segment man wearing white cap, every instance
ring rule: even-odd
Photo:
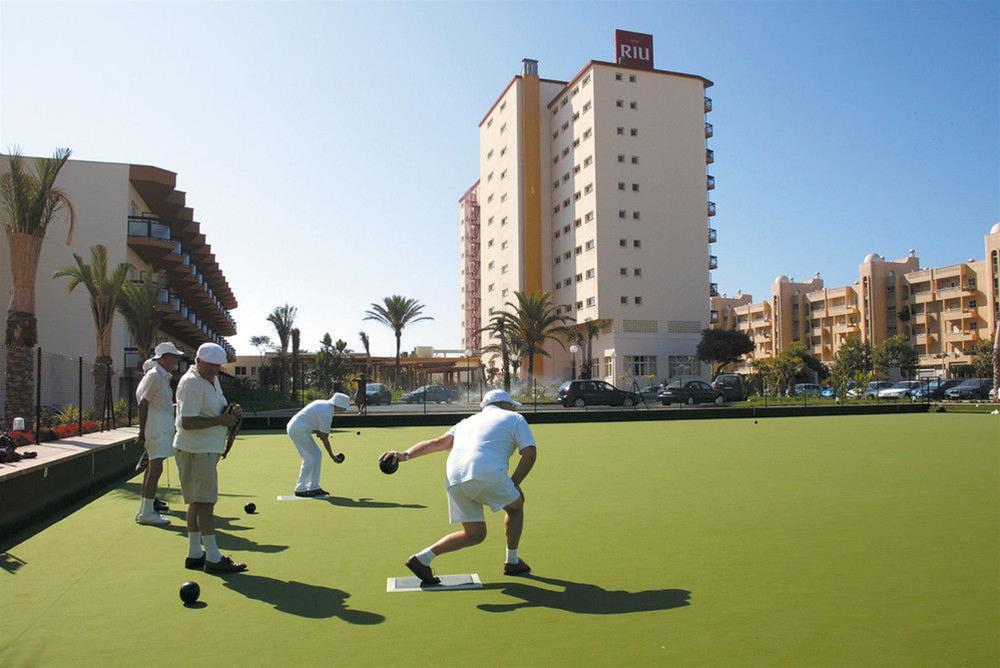
[[[318,436],[331,458],[337,461],[329,442],[329,434],[334,413],[342,413],[348,410],[350,406],[349,397],[345,394],[337,392],[328,400],[317,400],[310,403],[298,412],[287,424],[286,432],[299,452],[302,461],[294,493],[300,497],[309,497],[328,496],[328,492],[320,487],[320,478],[322,459],[322,453],[313,438],[314,433]]]
[[[195,364],[183,376],[177,388],[177,402],[176,435],[174,441],[175,456],[184,500],[188,505],[187,522],[189,549],[184,567],[209,573],[235,573],[244,571],[247,567],[220,553],[216,541],[214,518],[214,508],[218,493],[217,464],[225,450],[228,428],[236,424],[238,416],[226,410],[227,402],[217,378],[221,365],[228,361],[223,347],[213,343],[204,343],[197,349]]]
[[[490,390],[483,398],[480,412],[464,419],[440,437],[415,444],[403,452],[390,451],[382,454],[380,460],[393,459],[404,462],[416,457],[439,451],[449,451],[446,469],[450,521],[454,524],[462,523],[463,529],[442,538],[434,544],[410,557],[405,565],[426,584],[439,584],[429,564],[436,556],[481,543],[487,537],[483,506],[488,505],[494,513],[502,508],[505,512],[506,556],[503,571],[507,576],[528,573],[531,569],[517,554],[524,521],[524,496],[520,486],[534,465],[537,454],[535,441],[525,418],[515,411],[522,406],[503,390]],[[513,474],[508,476],[509,460],[515,449],[519,450],[520,460]]]
[[[136,390],[136,397],[138,402],[139,428],[137,443],[144,446],[148,459],[144,474],[140,502],[140,509],[135,519],[140,525],[169,525],[169,519],[160,514],[154,506],[156,490],[163,468],[164,459],[173,454],[174,422],[173,392],[170,386],[171,373],[175,370],[182,354],[171,341],[156,345],[153,358],[144,364],[145,373]]]

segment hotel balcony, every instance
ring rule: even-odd
[[[165,224],[154,218],[137,216],[129,216],[127,223],[127,246],[149,264],[154,264],[160,259],[173,251],[175,244],[171,237],[171,229],[169,225]]]
[[[715,324],[719,322],[719,312],[716,310],[710,310],[710,316],[709,321],[711,324]]]
[[[709,266],[708,264],[710,270],[714,270],[718,268],[718,260],[717,256],[711,255],[709,257]]]
[[[715,160],[714,159],[714,150],[710,149],[706,149],[706,164],[713,164]]]
[[[711,217],[716,215],[716,204],[710,200],[707,204],[707,216]]]
[[[931,290],[926,290],[918,292],[911,292],[911,300],[915,303],[921,304],[922,303],[927,303],[936,301],[935,293]]]
[[[709,97],[704,97],[704,112],[708,113],[712,111],[712,99]]]
[[[716,186],[715,177],[709,174],[706,178],[706,184],[707,190],[714,190]]]
[[[705,123],[705,139],[713,137],[714,133],[714,129],[712,123]]]
[[[833,329],[834,333],[841,334],[850,334],[855,333],[859,331],[859,324],[834,324]]]
[[[709,285],[709,291],[710,297],[715,297],[719,296],[718,287],[717,283],[711,282]]]
[[[980,337],[979,336],[978,330],[960,330],[958,331],[946,331],[944,337],[945,341],[953,342],[978,341]]]
[[[708,233],[707,237],[708,239],[708,243],[717,243],[717,230],[714,228],[708,228]]]

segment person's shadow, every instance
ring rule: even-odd
[[[505,604],[479,604],[478,608],[487,612],[508,612],[523,608],[544,607],[580,614],[618,614],[664,610],[690,605],[691,592],[683,589],[667,589],[632,592],[618,590],[610,591],[593,584],[580,583],[528,574],[525,578],[551,585],[563,587],[563,591],[555,591],[519,582],[512,582],[487,585],[484,589],[500,590],[504,594],[521,600],[520,602]]]
[[[273,606],[279,612],[308,618],[319,619],[337,617],[350,624],[370,625],[382,623],[386,617],[377,613],[352,609],[345,603],[351,594],[342,590],[294,581],[287,582],[263,576],[242,573],[223,576],[226,587],[249,598],[259,600]]]
[[[344,497],[331,496],[324,500],[332,505],[337,506],[351,508],[401,508],[422,509],[427,507],[422,504],[404,504],[392,502],[373,501],[370,497],[361,497],[356,500]]]
[[[233,521],[240,518],[215,517],[215,525],[218,544],[219,548],[224,550],[245,551],[263,553],[277,553],[288,549],[289,545],[261,544],[230,532],[248,531],[251,528],[233,524]],[[187,538],[186,516],[185,512],[170,513],[180,517],[183,523],[179,525],[173,524],[163,527],[166,530],[176,533],[183,538]]]

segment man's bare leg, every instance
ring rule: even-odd
[[[429,548],[435,556],[454,551],[482,543],[485,539],[487,534],[486,522],[463,522],[463,530],[449,534],[441,539]]]
[[[507,575],[516,575],[530,572],[530,567],[518,556],[517,552],[524,525],[524,494],[518,500],[504,508],[506,516],[505,520],[506,554],[503,572]]]
[[[154,499],[158,486],[158,482],[163,470],[163,458],[150,459],[144,473],[144,477],[141,494],[144,499]]]

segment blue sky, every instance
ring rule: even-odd
[[[870,251],[898,258],[914,247],[927,267],[983,257],[982,238],[1000,214],[1000,2],[622,3],[413,3],[1,3],[0,8],[0,147],[19,145],[26,154],[49,154],[55,146],[70,146],[79,159],[151,164],[175,171],[239,300],[237,349],[248,353],[247,337],[269,331],[264,318],[272,307],[286,301],[298,306],[304,346],[314,348],[325,331],[359,349],[358,330],[372,334],[374,354],[391,354],[392,333],[361,318],[369,303],[394,292],[418,298],[434,318],[404,335],[404,350],[418,344],[457,349],[460,341],[457,198],[478,178],[478,121],[526,57],[538,58],[542,77],[567,80],[589,59],[611,60],[615,27],[654,34],[656,67],[696,73],[712,80],[715,163],[719,269],[714,278],[729,295],[741,289],[761,299],[777,273],[805,279],[819,270],[830,287],[856,281],[858,262]]]

